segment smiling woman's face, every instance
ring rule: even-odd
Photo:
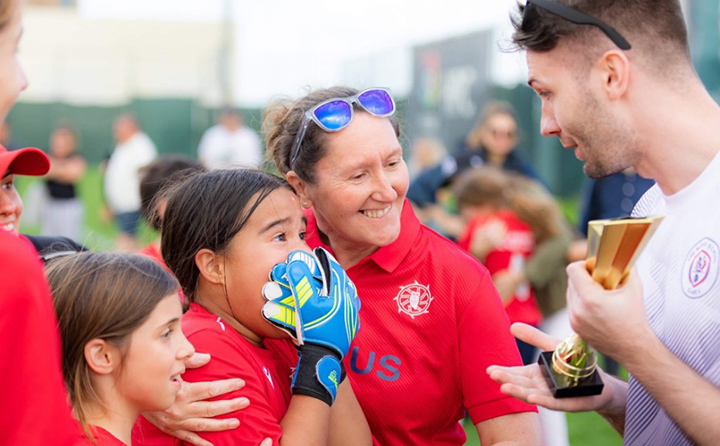
[[[14,176],[10,171],[6,171],[0,181],[0,231],[9,232],[13,234],[17,234],[19,230],[19,222],[23,207],[22,201],[14,185]]]
[[[342,256],[343,250],[368,255],[378,248],[389,244],[396,240],[400,232],[400,216],[409,184],[408,170],[402,157],[402,149],[392,125],[388,119],[375,117],[363,112],[357,112],[349,126],[336,133],[329,133],[325,136],[327,153],[315,166],[316,179],[315,184],[304,184],[305,195],[313,204],[319,229],[328,236],[335,253]]]

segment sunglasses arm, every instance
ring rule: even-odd
[[[297,134],[292,146],[290,153],[290,159],[289,168],[292,170],[294,164],[299,154],[300,145],[303,140],[307,130],[310,123],[310,119],[306,113],[303,117],[303,121],[300,129]]]

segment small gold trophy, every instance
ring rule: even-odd
[[[609,220],[597,220],[588,222],[588,250],[586,264],[589,272],[594,280],[609,290],[614,289],[628,277],[635,262],[664,217],[660,217],[628,218]],[[552,393],[555,398],[561,398],[596,395],[601,393],[603,388],[602,380],[596,370],[597,356],[594,350],[577,334],[573,334],[563,342],[553,352],[542,352],[538,361]]]

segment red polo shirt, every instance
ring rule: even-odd
[[[234,378],[242,378],[246,385],[241,389],[213,399],[231,399],[243,396],[250,400],[250,407],[218,417],[219,418],[237,418],[240,422],[240,428],[218,432],[203,432],[198,434],[216,446],[258,446],[264,438],[270,437],[276,445],[282,434],[280,423],[287,411],[291,396],[291,381],[293,369],[297,364],[298,356],[295,347],[289,339],[265,339],[263,348],[251,344],[226,322],[194,302],[183,317],[182,330],[197,351],[212,354],[208,364],[196,369],[188,369],[182,379],[191,382],[203,382]],[[135,425],[133,436],[133,445],[166,445],[189,444],[163,433],[141,416]]]
[[[61,369],[61,347],[57,321],[48,284],[45,278],[38,255],[26,239],[0,231],[0,349],[2,356],[0,363],[0,445],[44,446],[50,444],[61,446],[79,444],[80,429],[72,417]]]
[[[500,393],[499,385],[488,377],[486,369],[489,365],[522,366],[514,338],[510,335],[508,319],[487,271],[479,262],[450,241],[419,223],[407,199],[401,215],[401,233],[396,241],[379,249],[346,271],[357,287],[362,303],[360,314],[362,326],[344,363],[357,397],[369,422],[376,445],[463,445],[466,436],[459,422],[466,408],[475,423],[511,413],[535,411],[535,407]],[[320,240],[314,213],[307,212],[308,223],[306,239],[311,247],[323,246]]]

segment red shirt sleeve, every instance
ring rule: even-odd
[[[514,337],[510,333],[510,325],[501,301],[487,270],[483,269],[477,290],[470,297],[458,317],[458,335],[460,351],[461,373],[464,397],[464,404],[474,424],[496,417],[513,413],[533,411],[538,411],[535,407],[500,392],[500,385],[491,379],[485,370],[491,365],[522,366],[521,360]]]
[[[246,408],[216,418],[237,418],[241,425],[235,429],[218,432],[203,432],[197,433],[203,438],[216,446],[257,446],[266,438],[272,438],[274,445],[278,443],[282,433],[277,415],[277,409],[268,396],[264,380],[268,379],[264,376],[258,376],[253,359],[248,357],[252,352],[242,351],[230,341],[226,334],[218,331],[204,329],[188,337],[197,351],[211,353],[211,359],[209,363],[197,369],[188,369],[183,376],[184,380],[191,382],[205,382],[233,378],[242,378],[246,383],[242,389],[211,399],[216,400],[231,399],[239,397],[247,397],[251,404]],[[141,417],[134,430],[133,443],[140,445],[170,445],[177,444],[171,436],[164,434]]]
[[[35,446],[52,444],[61,446],[79,444],[81,440],[81,431],[72,417],[61,369],[61,348],[56,316],[53,307],[49,287],[45,278],[36,252],[22,240],[10,234],[0,234],[0,340],[2,355],[0,363],[0,444]]]

